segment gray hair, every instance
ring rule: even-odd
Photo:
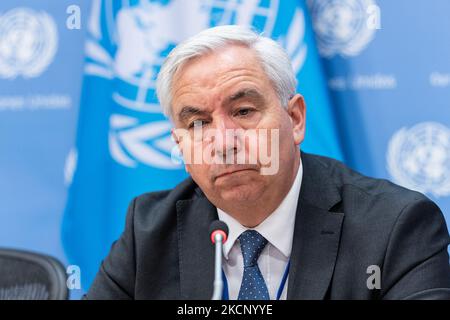
[[[171,51],[162,66],[157,78],[156,87],[156,92],[164,113],[168,117],[172,116],[171,106],[172,102],[172,85],[173,77],[180,68],[192,59],[202,56],[215,51],[225,46],[234,44],[243,45],[253,50],[264,71],[273,85],[282,105],[286,107],[290,98],[295,94],[297,82],[289,57],[282,47],[275,41],[269,38],[256,33],[247,27],[232,25],[228,25],[207,29],[182,42]]]

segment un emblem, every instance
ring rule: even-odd
[[[49,14],[43,11],[38,12],[27,8],[17,8],[7,12],[0,16],[0,77],[12,79],[20,75],[26,78],[38,77],[42,72],[44,72],[53,59],[57,50],[58,36],[56,24]]]
[[[393,135],[388,147],[387,158],[387,164],[388,170],[395,182],[405,187],[425,193],[429,193],[437,197],[442,197],[450,195],[450,129],[441,124],[432,122],[428,122],[419,124],[409,129],[403,128]]]
[[[325,57],[331,57],[337,54],[345,56],[354,56],[360,53],[368,44],[373,39],[376,27],[369,25],[370,20],[371,9],[376,7],[374,0],[309,0],[309,4],[313,21],[314,29],[318,39],[318,48],[321,55]]]
[[[262,1],[174,0],[170,1],[140,1],[134,5],[125,5],[115,14],[105,12],[106,18],[102,18],[100,7],[94,6],[90,28],[91,40],[87,44],[88,63],[85,68],[86,74],[114,81],[114,90],[112,98],[116,106],[110,120],[109,146],[112,158],[121,165],[132,168],[140,164],[162,169],[182,169],[182,163],[172,161],[172,151],[174,143],[170,138],[171,125],[163,115],[155,93],[155,83],[158,72],[165,57],[179,42],[207,28],[220,25],[234,24],[251,26],[280,42],[290,56],[295,71],[299,72],[303,65],[307,54],[307,45],[303,42],[305,30],[305,18],[303,10],[293,2],[282,2],[278,0]],[[108,40],[115,45],[111,48],[105,47],[101,29],[109,29]],[[99,27],[106,22],[106,28]]]

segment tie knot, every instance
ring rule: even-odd
[[[250,267],[256,265],[260,254],[268,242],[261,234],[254,230],[248,230],[243,232],[239,237],[244,263],[244,267]]]

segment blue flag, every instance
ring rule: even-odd
[[[171,124],[163,115],[155,95],[155,80],[164,58],[180,41],[209,27],[228,24],[251,25],[262,33],[279,41],[286,49],[290,56],[299,81],[298,91],[304,95],[307,103],[307,135],[302,150],[342,159],[334,118],[321,69],[309,16],[303,1],[225,1],[187,0],[161,1],[141,0],[130,1],[95,0],[92,5],[86,49],[85,73],[80,107],[76,147],[73,153],[74,173],[63,224],[63,241],[69,261],[81,267],[83,288],[87,289],[99,268],[101,260],[106,256],[113,241],[118,238],[124,227],[126,208],[133,197],[145,192],[172,188],[187,175],[181,162],[172,161],[171,154],[174,144],[170,136]]]

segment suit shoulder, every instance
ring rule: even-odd
[[[176,202],[179,200],[192,199],[196,194],[197,186],[190,176],[172,189],[158,191],[145,193],[138,196],[132,201],[134,207],[135,215],[144,216],[152,214],[167,214],[173,210],[175,210]]]
[[[321,156],[312,156],[312,160],[316,162],[322,169],[328,173],[334,183],[343,191],[352,191],[353,196],[358,194],[367,200],[377,200],[390,202],[391,206],[402,208],[413,202],[422,201],[430,201],[426,196],[419,192],[408,189],[398,185],[386,179],[374,178],[366,176],[352,169],[343,163],[337,160]]]
[[[433,226],[441,231],[444,240],[448,243],[449,239],[444,216],[439,207],[431,200],[421,193],[397,185],[385,179],[370,178],[355,171],[339,161],[324,157],[314,156],[307,160],[310,168],[315,166],[315,170],[322,170],[321,175],[333,183],[339,190],[341,201],[335,208],[338,212],[344,212],[347,220],[347,225],[358,226],[352,233],[353,237],[366,238],[372,240],[373,238],[364,235],[376,234],[378,240],[383,238],[387,241],[389,235],[396,225],[408,225],[417,228],[421,226]]]

